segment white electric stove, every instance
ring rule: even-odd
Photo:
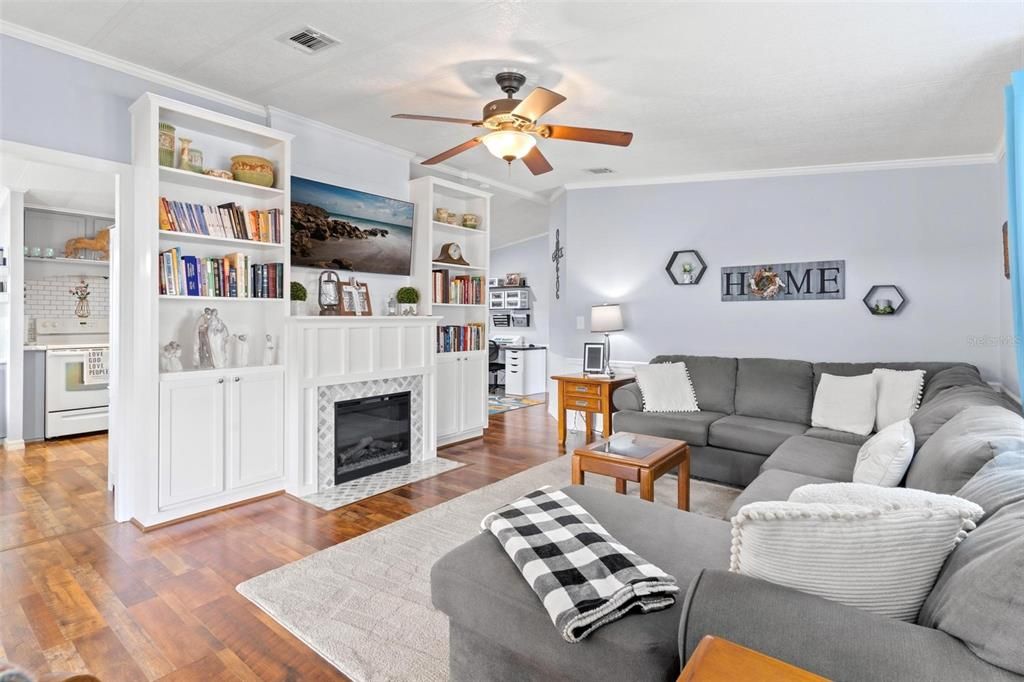
[[[36,320],[36,345],[46,347],[45,438],[51,438],[108,429],[109,392],[108,383],[87,383],[85,373],[86,360],[91,349],[109,349],[109,322],[105,319],[41,319]]]

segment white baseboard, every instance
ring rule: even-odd
[[[4,449],[12,451],[17,450],[25,450],[25,440],[4,440],[3,445]]]

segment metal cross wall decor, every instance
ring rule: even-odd
[[[564,257],[564,247],[562,247],[560,243],[559,230],[556,229],[555,247],[550,258],[555,265],[555,295],[556,299],[560,299],[560,270],[559,266],[560,262]]]

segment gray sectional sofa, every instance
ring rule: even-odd
[[[811,393],[822,373],[856,375],[878,366],[928,370],[921,409],[912,418],[919,445],[905,484],[948,494],[962,491],[990,513],[952,554],[916,623],[892,620],[774,584],[728,572],[731,523],[576,485],[564,489],[627,546],[675,576],[687,594],[670,609],[642,616],[630,616],[602,628],[580,644],[568,644],[559,637],[538,600],[491,534],[478,535],[440,559],[432,570],[432,600],[450,619],[450,667],[452,680],[674,680],[701,638],[708,634],[722,636],[830,678],[840,680],[1024,680],[1024,653],[1018,634],[1024,631],[1024,493],[1024,470],[998,471],[1000,484],[991,484],[988,462],[1024,451],[1024,422],[1014,404],[982,381],[975,367],[958,363],[815,364],[787,361],[664,356],[655,360],[683,359],[688,365],[704,415],[644,415],[632,401],[633,388],[616,393],[616,428],[685,438],[694,445],[693,475],[738,483],[750,483],[734,506],[757,500],[785,500],[794,488],[809,482],[850,481],[860,439],[809,427]]]
[[[844,363],[754,358],[733,358],[681,355],[660,355],[650,363],[685,362],[700,406],[700,413],[645,413],[639,387],[633,383],[615,390],[613,402],[618,411],[613,416],[613,429],[685,440],[691,447],[691,476],[745,487],[758,476],[766,460],[784,445],[783,455],[789,457],[786,451],[829,448],[818,440],[860,446],[868,437],[810,426],[814,393],[822,374],[852,376],[869,373],[876,367],[901,370],[922,369],[926,371],[925,400],[934,381],[936,389],[950,381],[992,392],[974,367],[965,363]],[[822,464],[814,469],[822,474],[843,474]],[[802,436],[816,440],[787,442],[794,436]],[[808,470],[807,475],[821,475]]]

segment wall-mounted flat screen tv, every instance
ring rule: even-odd
[[[291,266],[409,276],[411,262],[414,203],[381,196],[293,176],[291,182]]]

